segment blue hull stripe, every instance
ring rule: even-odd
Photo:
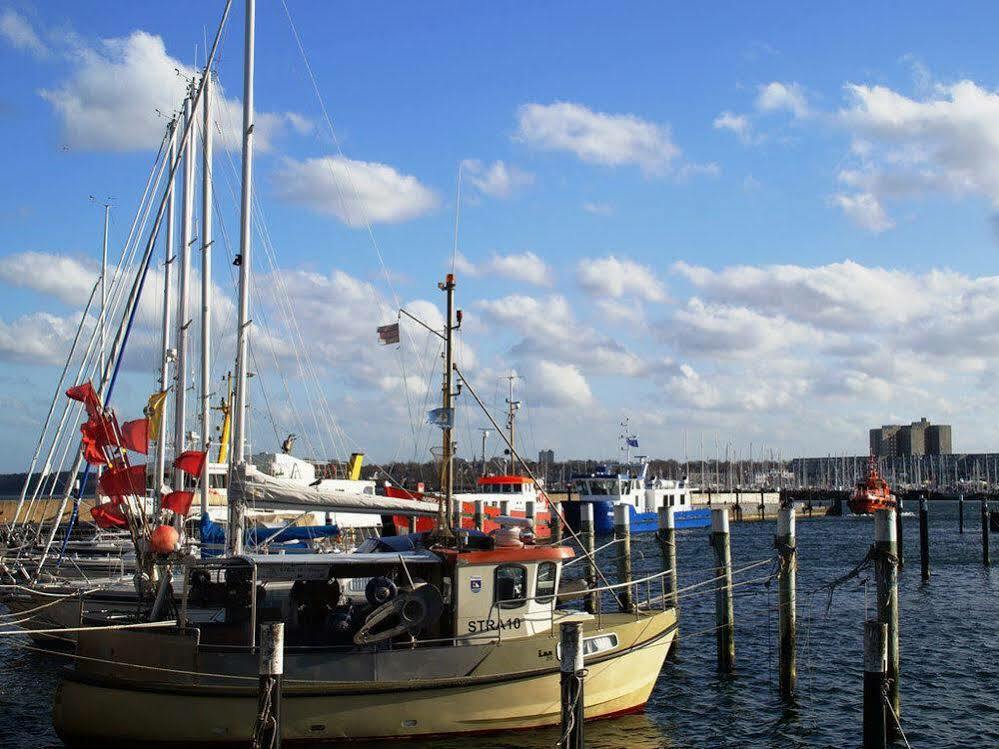
[[[595,530],[598,535],[605,535],[613,533],[613,509],[616,503],[608,500],[586,501],[572,501],[561,503],[561,509],[568,523],[575,531],[579,531],[580,507],[584,504],[589,504],[593,507]],[[710,527],[711,519],[711,508],[693,508],[677,511],[674,516],[677,529]],[[656,512],[639,512],[633,507],[629,506],[630,512],[630,527],[632,533],[655,532],[658,528],[658,517]]]

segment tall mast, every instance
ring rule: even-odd
[[[175,258],[174,249],[174,226],[175,220],[174,189],[175,179],[171,178],[167,187],[167,200],[166,235],[164,249],[164,284],[163,299],[160,392],[168,392],[171,384],[170,368],[171,364],[172,271]],[[166,420],[160,418],[160,433],[154,436],[157,442],[155,483],[154,488],[154,502],[158,502],[165,477],[166,453]],[[173,119],[168,126],[170,137],[168,174],[173,175],[176,169],[177,151],[176,146],[177,120]]]
[[[453,364],[454,296],[455,283],[453,274],[448,274],[444,283],[438,286],[446,292],[445,355],[445,367],[442,386],[443,402],[447,422],[442,430],[442,480],[448,523],[443,529],[448,536],[452,526],[450,516],[452,506],[453,488],[452,421],[453,423]]]
[[[110,203],[105,203],[104,208],[104,218],[101,271],[101,301],[100,324],[100,352],[101,370],[103,370],[106,358],[106,336],[107,314],[107,268],[109,225],[109,217]]]
[[[210,401],[211,345],[212,267],[211,256],[212,242],[212,136],[210,104],[211,100],[211,71],[206,66],[202,102],[202,190],[201,223],[202,250],[201,281],[202,312],[201,319],[201,363],[200,396],[202,436],[202,447],[206,454],[200,482],[200,497],[202,517],[207,517],[209,489],[209,462],[208,456],[211,440],[211,406]]]
[[[240,228],[240,255],[237,366],[237,375],[234,422],[235,444],[231,464],[242,465],[246,459],[246,417],[249,339],[250,335],[249,302],[251,259],[251,216],[254,101],[254,56],[255,0],[246,0],[244,55],[243,126]],[[230,501],[229,509],[228,551],[234,555],[242,554],[243,545],[243,513],[241,503]]]
[[[507,425],[509,436],[509,452],[510,456],[508,473],[513,476],[515,469],[515,413],[520,405],[520,401],[513,400],[513,393],[514,381],[520,377],[515,374],[507,375],[508,383],[508,396],[506,400],[508,406]]]
[[[189,294],[191,259],[193,191],[194,163],[194,137],[189,137],[185,143],[183,153],[184,162],[181,225],[181,235],[178,308],[177,313],[177,355],[174,438],[174,454],[176,459],[186,448],[186,419],[188,343],[189,330],[192,320],[189,315]],[[195,115],[192,108],[194,89],[193,82],[184,103],[184,116],[189,128],[193,129]],[[173,490],[182,490],[184,486],[184,472],[178,468],[174,470]]]

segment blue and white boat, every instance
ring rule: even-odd
[[[710,508],[693,508],[691,491],[687,479],[671,480],[648,476],[648,461],[643,459],[637,473],[619,468],[613,471],[608,466],[600,466],[594,473],[574,475],[571,480],[579,495],[560,505],[566,520],[574,530],[579,530],[580,510],[584,503],[592,504],[596,534],[609,534],[613,532],[615,506],[621,504],[629,506],[631,533],[652,532],[658,528],[658,510],[663,507],[676,507],[674,518],[677,529],[710,527]]]

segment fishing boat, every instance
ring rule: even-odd
[[[868,474],[865,480],[857,483],[848,501],[848,507],[855,515],[871,515],[881,509],[895,509],[896,501],[887,482],[880,475],[877,468],[877,462],[875,456],[869,456]]]

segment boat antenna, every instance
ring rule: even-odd
[[[513,396],[514,382],[522,377],[513,372],[504,379],[508,379],[508,396],[505,402],[508,404],[507,425],[510,447],[507,452],[510,454],[509,467],[509,474],[513,475],[515,471],[515,458],[514,454],[515,444],[515,415],[521,404],[520,400],[514,400]]]

